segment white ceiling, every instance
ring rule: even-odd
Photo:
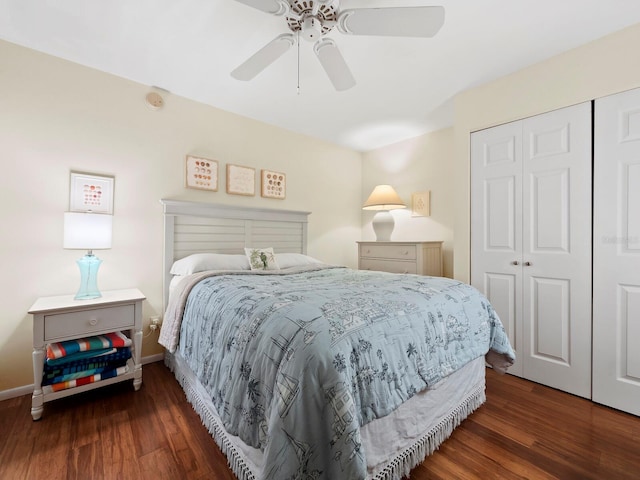
[[[297,93],[297,51],[293,48],[249,83],[235,80],[228,73],[280,33],[288,33],[285,18],[272,16],[231,0],[0,0],[0,38],[12,42],[145,84],[161,87],[175,94],[277,126],[359,150],[365,151],[452,125],[452,98],[459,92],[520,69],[640,21],[640,0],[369,0],[342,0],[341,8],[429,5],[444,5],[446,12],[445,24],[435,38],[417,39],[343,35],[335,30],[328,35],[336,41],[358,84],[346,92],[335,92],[307,41],[300,45],[300,94]]]

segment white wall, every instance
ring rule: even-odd
[[[377,184],[391,184],[409,208],[390,211],[396,221],[391,241],[443,241],[444,275],[449,277],[453,276],[453,224],[455,216],[454,181],[453,175],[454,161],[454,128],[448,128],[363,154],[362,195],[363,204]],[[431,191],[431,215],[427,217],[411,217],[411,193]],[[363,230],[362,240],[369,241],[376,239],[371,224],[375,212],[362,211]]]
[[[463,281],[470,281],[470,161],[469,142],[470,132],[590,100],[640,86],[640,62],[636,51],[640,41],[640,24],[638,24],[535,65],[458,95],[455,100],[455,203],[454,277]]]
[[[147,296],[144,308],[145,329],[150,315],[162,313],[162,209],[158,199],[164,198],[309,211],[309,254],[329,262],[357,266],[356,242],[361,237],[361,154],[356,152],[270,126],[172,95],[166,96],[166,106],[157,112],[147,108],[143,100],[149,87],[4,42],[0,41],[0,153],[2,169],[0,177],[0,265],[0,392],[32,383],[32,321],[27,311],[38,296],[76,293],[80,276],[75,262],[84,252],[62,249],[63,212],[68,209],[70,170],[115,175],[115,205],[113,249],[96,252],[103,260],[98,281],[101,290],[137,287]],[[281,200],[248,197],[225,194],[225,167],[228,162],[287,173],[287,199]],[[184,157],[188,152],[220,161],[220,188],[218,193],[184,189]],[[143,342],[143,356],[161,352],[153,334]]]

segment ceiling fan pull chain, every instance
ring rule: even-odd
[[[300,31],[298,29],[297,34],[297,95],[300,95],[300,43],[299,39],[300,35]]]

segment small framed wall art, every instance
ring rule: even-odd
[[[430,216],[430,191],[424,191],[426,192],[412,193],[412,217],[425,217]]]
[[[241,166],[237,165],[227,164],[226,175],[227,173],[226,184],[226,189],[228,194],[244,195],[249,196],[255,196],[255,169],[250,167]]]
[[[214,192],[218,190],[218,161],[189,155],[186,155],[186,187],[196,189],[206,190]]]
[[[115,178],[111,176],[96,175],[72,171],[70,174],[70,194],[69,211],[74,212],[86,212],[91,211],[92,213],[113,214],[114,192],[114,184]]]
[[[263,169],[261,172],[261,195],[266,198],[285,199],[286,195],[286,174]]]

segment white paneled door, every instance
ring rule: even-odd
[[[594,222],[593,371],[593,400],[640,416],[640,90],[634,90],[596,100],[595,106],[594,173]]]
[[[471,201],[472,284],[485,293],[502,319],[519,358],[511,373],[587,398],[591,398],[591,270],[592,200],[591,103],[585,103],[472,134]]]

